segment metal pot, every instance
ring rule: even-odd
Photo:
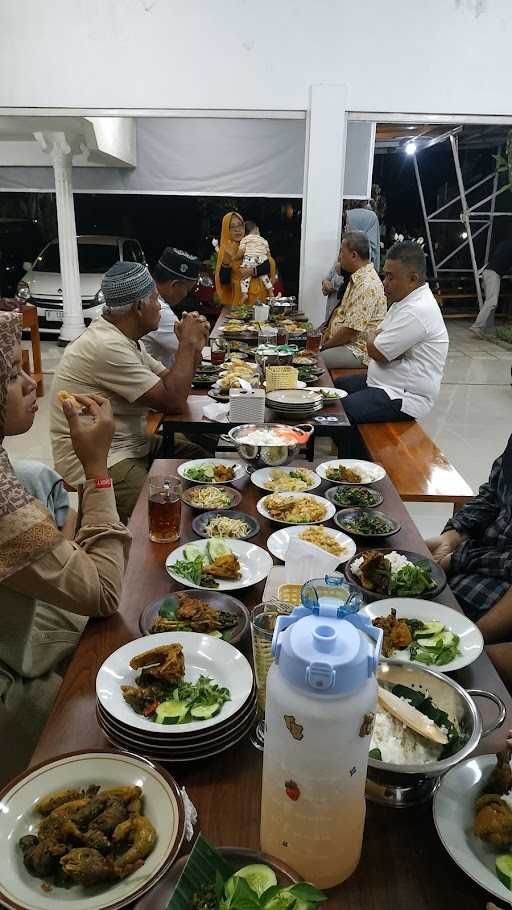
[[[261,425],[250,424],[236,426],[230,430],[228,434],[220,437],[223,441],[234,443],[241,457],[255,467],[277,467],[288,463],[298,456],[300,449],[309,439],[314,430],[313,424],[302,424],[292,427],[280,424],[268,423]],[[249,444],[238,441],[252,432],[258,430],[264,431],[279,430],[294,431],[300,434],[305,434],[306,438],[296,442],[290,441],[272,444]]]
[[[441,776],[452,767],[467,758],[479,744],[481,737],[487,735],[502,725],[506,714],[506,708],[501,699],[493,693],[474,689],[465,690],[450,677],[422,666],[396,660],[389,660],[379,665],[377,677],[380,684],[400,683],[420,691],[428,691],[434,703],[441,707],[468,737],[467,741],[457,753],[442,760],[419,764],[391,764],[369,757],[365,796],[371,801],[398,808],[404,808],[422,803],[430,799],[439,786]],[[498,712],[495,721],[484,730],[480,715],[472,697],[488,698],[497,706]]]
[[[291,314],[297,310],[297,303],[296,298],[280,298],[272,299],[274,298],[267,299],[267,303],[270,307],[270,314],[274,316]]]

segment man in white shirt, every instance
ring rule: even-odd
[[[366,337],[369,362],[367,374],[350,375],[336,380],[334,385],[350,393],[343,403],[352,424],[420,419],[429,413],[438,395],[449,345],[448,334],[438,305],[426,281],[426,265],[424,253],[417,244],[408,242],[395,243],[388,253],[384,267],[384,289],[390,307],[377,332]]]
[[[157,329],[145,335],[141,340],[149,354],[168,368],[172,367],[179,345],[179,340],[175,329],[179,330],[180,323],[172,308],[180,304],[198,283],[200,262],[198,258],[186,252],[167,246],[162,253],[153,271],[153,275],[158,293],[158,302],[160,306],[160,321]]]

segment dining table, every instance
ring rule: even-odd
[[[401,810],[368,802],[361,862],[352,876],[341,885],[329,891],[325,910],[413,910],[485,910],[486,893],[459,869],[445,851],[435,831],[431,803]],[[195,539],[191,521],[198,513],[183,503],[180,540],[175,544],[152,543],[148,538],[147,482],[130,521],[132,544],[118,613],[107,619],[89,621],[65,675],[54,706],[31,761],[33,766],[63,753],[111,748],[97,725],[95,713],[95,682],[99,667],[113,651],[140,635],[139,620],[143,609],[180,586],[165,573],[165,559],[175,547]],[[214,845],[259,849],[259,839],[262,756],[247,739],[217,757],[167,769],[186,790],[197,809],[200,831]],[[392,547],[428,555],[426,544],[387,476],[373,487],[383,493],[382,509],[400,522],[401,529],[392,539]],[[452,675],[463,687],[490,690],[504,701],[509,721],[512,716],[512,699],[484,651],[475,662]],[[258,518],[261,530],[250,542],[265,547],[268,536],[280,526],[257,513],[256,504],[264,494],[245,474],[236,484],[243,497],[238,509]],[[481,741],[477,753],[493,753],[505,746],[507,723]],[[263,599],[263,582],[235,594],[251,609]],[[177,475],[179,460],[157,460],[151,471],[160,475]],[[457,611],[461,609],[447,586],[436,599]],[[241,649],[250,655],[250,633],[241,643]],[[481,705],[483,721],[492,719],[486,702]],[[324,481],[314,494],[321,494],[329,484]],[[325,527],[335,527],[331,519]]]
[[[162,440],[162,457],[171,458],[175,456],[175,434],[224,434],[238,424],[230,422],[224,418],[214,419],[206,418],[204,414],[205,407],[212,404],[213,400],[204,389],[192,389],[185,407],[180,413],[163,415],[161,420]],[[342,399],[334,403],[330,403],[323,408],[317,419],[312,419],[316,437],[325,436],[331,437],[337,446],[339,457],[355,457],[361,453],[361,444],[357,430],[350,422],[344,410]],[[274,411],[266,406],[264,419],[266,423],[275,422],[292,426],[298,421]],[[315,382],[315,386],[334,388],[330,374],[325,365],[321,354],[317,354],[318,364],[324,370]],[[229,308],[223,308],[211,333],[211,337],[216,338],[222,335],[222,330],[230,316]],[[306,448],[306,456],[310,461],[313,457],[313,444]],[[258,344],[255,336],[252,342],[254,347]],[[309,422],[307,417],[300,422]]]

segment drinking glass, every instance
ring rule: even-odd
[[[227,343],[223,339],[217,338],[210,338],[211,358],[211,363],[214,365],[218,365],[223,363],[229,350]]]
[[[314,353],[318,353],[320,351],[322,335],[322,331],[314,329],[307,332],[306,351]]]
[[[264,746],[266,687],[267,674],[273,661],[272,648],[272,640],[277,617],[281,615],[288,615],[294,607],[283,604],[278,606],[275,602],[264,602],[254,607],[251,616],[251,628],[255,676],[257,688],[257,699],[258,719],[255,729],[251,735],[251,743],[262,752]]]
[[[182,484],[179,477],[171,476],[151,476],[148,483],[148,515],[149,537],[151,541],[159,543],[168,543],[177,541],[180,537],[181,513],[181,502]]]
[[[258,335],[258,345],[277,344],[277,339],[278,331],[276,327],[268,327],[259,330]]]

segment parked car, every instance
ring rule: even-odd
[[[99,296],[103,274],[117,261],[133,261],[145,263],[144,253],[138,241],[130,238],[114,236],[94,235],[82,235],[77,237],[82,307],[86,325],[102,313],[103,304]],[[34,304],[37,308],[40,329],[56,334],[60,332],[63,316],[62,285],[58,239],[54,239],[46,245],[32,264],[28,262],[24,263],[26,273],[18,284],[17,296],[23,300]]]
[[[25,270],[23,266],[24,261],[33,258],[41,247],[42,238],[38,228],[37,222],[28,219],[14,218],[0,218],[0,297],[14,297],[18,283]]]

